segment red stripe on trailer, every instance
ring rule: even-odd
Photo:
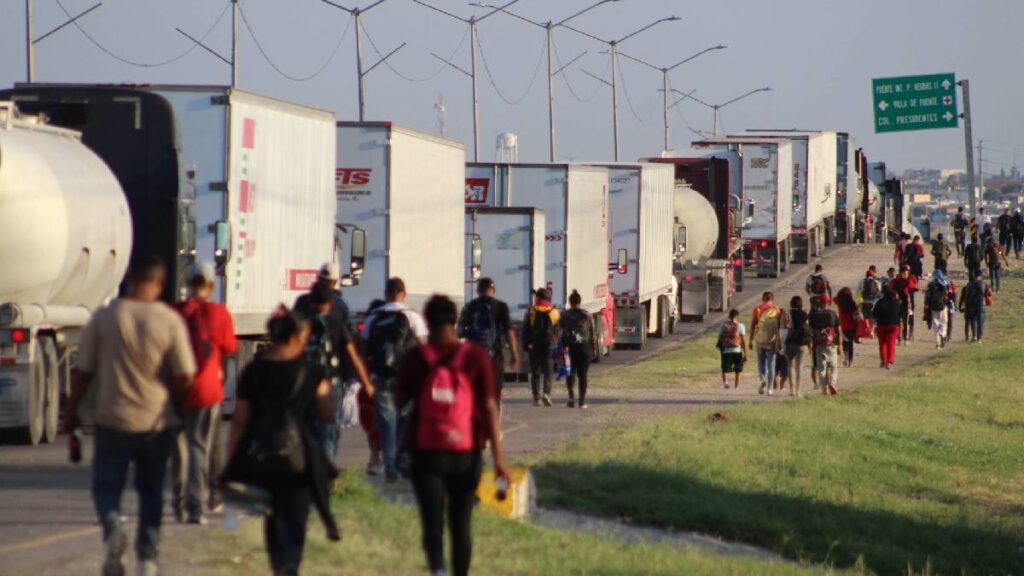
[[[16,363],[16,358],[4,358],[0,359],[0,365],[8,366],[17,364]]]
[[[250,184],[248,180],[241,180],[239,187],[239,212],[246,213],[250,211]]]
[[[243,120],[242,141],[242,148],[247,149],[253,149],[254,147],[255,132],[256,124],[254,119],[250,118],[246,118]]]

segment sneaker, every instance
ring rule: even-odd
[[[155,560],[140,560],[138,565],[136,574],[139,576],[159,576],[160,574],[159,566]]]
[[[773,391],[772,388],[768,388],[767,390],[767,394],[768,396],[772,396],[773,395]]]
[[[541,402],[539,398],[535,398],[533,401],[533,405],[534,407],[538,407],[541,406]]]
[[[830,384],[829,384],[827,388],[830,395],[834,395],[833,396],[838,394],[838,390],[837,389],[834,385]]]
[[[207,519],[204,515],[198,514],[200,515],[190,515],[187,520],[187,523],[193,525],[199,525],[203,526],[209,524]]]
[[[762,395],[765,393],[766,385],[762,383],[758,390],[758,393]]]
[[[383,464],[379,462],[375,462],[371,461],[367,465],[365,472],[367,475],[374,476],[378,476],[384,474],[384,469]]]
[[[587,409],[590,407],[585,402],[582,402],[579,404],[579,408],[582,409]]]
[[[541,399],[544,406],[549,407],[553,405],[550,398],[548,394],[544,394]]]
[[[209,511],[211,514],[218,515],[223,514],[225,508],[223,503],[219,502],[211,502],[209,507]]]
[[[726,389],[730,389],[730,385],[727,383],[723,383],[723,388]]]
[[[124,566],[122,558],[127,547],[127,537],[123,529],[122,522],[119,517],[112,520],[113,526],[106,542],[106,554],[102,569],[102,576],[124,576],[125,572]]]
[[[575,402],[573,399],[569,399],[567,403],[567,407],[570,408],[575,408]]]

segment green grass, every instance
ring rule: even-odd
[[[731,423],[711,423],[707,418],[710,409],[603,432],[573,442],[546,456],[534,467],[544,505],[570,508],[661,527],[704,531],[770,548],[791,558],[841,567],[860,567],[877,573],[1024,574],[1024,500],[1024,358],[1019,337],[1024,317],[1024,280],[1008,280],[990,312],[985,346],[956,346],[882,385],[834,398],[730,408]]]
[[[596,388],[608,389],[637,388],[659,388],[675,386],[687,386],[720,385],[721,365],[720,354],[715,345],[717,334],[717,323],[712,329],[677,348],[635,364],[615,369],[604,375],[590,378],[592,385]]]
[[[817,573],[794,565],[759,561],[751,558],[722,556],[687,547],[674,547],[666,545],[627,544],[589,535],[539,528],[479,511],[474,518],[474,574],[610,575],[627,574],[788,575]],[[304,559],[303,574],[345,575],[350,574],[418,574],[426,572],[425,559],[419,544],[420,530],[414,507],[387,503],[374,495],[371,487],[359,477],[345,477],[346,491],[335,499],[335,508],[343,533],[343,542],[335,544],[326,541],[317,519],[311,518],[312,528]],[[197,572],[208,574],[266,574],[266,556],[262,549],[261,524],[254,519],[248,519],[237,532],[216,531],[204,549],[193,551],[192,560]]]

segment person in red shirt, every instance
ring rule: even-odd
[[[212,511],[218,511],[220,503],[210,480],[218,474],[219,460],[216,456],[216,430],[221,414],[221,403],[224,397],[223,361],[237,352],[237,342],[230,313],[223,305],[208,301],[215,287],[216,273],[214,266],[206,261],[193,266],[187,282],[191,297],[175,306],[185,320],[196,359],[198,372],[184,407],[184,428],[179,434],[172,460],[175,478],[172,504],[177,520],[197,524],[205,524],[204,504],[208,504]]]
[[[844,287],[839,291],[834,300],[837,308],[842,336],[843,367],[852,367],[854,356],[854,345],[856,340],[857,324],[860,319],[860,312],[850,287]]]
[[[407,352],[396,382],[396,406],[400,413],[410,404],[413,408],[406,429],[410,432],[404,440],[405,449],[411,453],[411,477],[422,524],[422,540],[431,574],[445,573],[443,539],[446,507],[452,545],[452,575],[459,576],[468,575],[471,558],[471,517],[483,464],[482,450],[490,443],[496,478],[508,482],[499,430],[498,403],[493,370],[488,352],[477,345],[459,341],[456,330],[458,310],[454,302],[444,296],[434,296],[427,302],[424,312],[429,329],[428,343]],[[459,394],[472,390],[472,405],[461,404]],[[432,405],[443,404],[451,405],[427,419]],[[446,379],[451,387],[442,387],[440,370],[452,370]],[[470,411],[470,421],[460,420],[453,415],[464,415],[467,407]],[[464,434],[456,422],[467,426],[469,436]],[[443,448],[437,446],[445,441],[452,443]]]
[[[918,290],[918,278],[912,274],[909,266],[904,265],[897,277],[890,281],[889,286],[897,295],[901,305],[900,310],[901,316],[899,341],[902,345],[913,339],[914,331],[914,321],[915,295]]]

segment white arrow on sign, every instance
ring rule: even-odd
[[[951,112],[947,111],[943,116],[943,117],[947,122],[951,121],[954,116]]]
[[[889,105],[886,101],[882,101],[878,104],[878,108],[884,112],[889,106]]]
[[[945,79],[942,84],[941,84],[944,89],[947,90],[952,86],[952,83],[947,79]]]

